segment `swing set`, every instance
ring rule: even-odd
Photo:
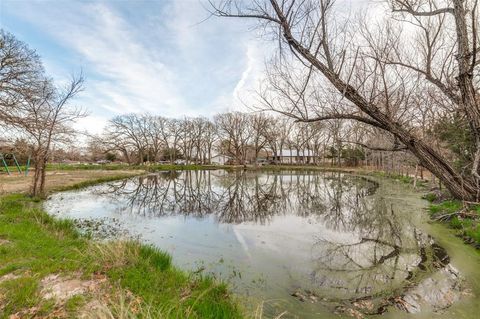
[[[14,153],[0,153],[0,160],[2,163],[8,175],[11,175],[11,172],[7,163],[7,159],[13,159],[13,161],[20,175],[25,174],[23,175],[28,176],[29,170],[30,168],[31,156],[29,156],[25,167],[25,171],[23,172]]]

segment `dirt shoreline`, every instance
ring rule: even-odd
[[[60,188],[68,187],[94,179],[106,178],[116,176],[123,176],[126,178],[130,176],[135,176],[146,172],[142,170],[56,170],[54,171],[47,171],[46,188],[47,192],[50,192]],[[15,193],[27,193],[30,187],[32,176],[26,176],[16,173],[12,173],[12,175],[0,174],[0,195]]]

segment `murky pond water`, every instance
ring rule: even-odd
[[[361,177],[342,173],[294,171],[215,171],[164,172],[99,185],[80,190],[55,194],[45,204],[47,211],[58,216],[75,219],[83,229],[101,236],[130,234],[171,253],[176,264],[185,269],[210,273],[230,282],[235,292],[248,297],[248,306],[253,307],[263,301],[264,312],[267,317],[288,311],[283,317],[322,318],[345,316],[361,317],[379,315],[398,318],[414,316],[428,318],[435,312],[436,317],[474,318],[480,312],[476,296],[480,283],[463,279],[462,270],[442,246],[437,244],[430,235],[439,233],[426,223],[422,209],[425,205],[419,196],[390,181]],[[479,272],[469,268],[469,276],[480,278]],[[472,263],[479,262],[478,254],[472,254]]]

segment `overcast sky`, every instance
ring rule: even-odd
[[[213,18],[203,21],[208,15],[200,0],[126,0],[92,1],[58,0],[48,1],[0,0],[0,25],[4,29],[11,32],[38,52],[42,58],[48,73],[58,81],[66,80],[73,73],[83,72],[86,78],[86,88],[76,102],[90,110],[90,116],[79,123],[79,127],[94,132],[99,132],[107,119],[115,115],[131,112],[145,112],[171,117],[203,115],[209,117],[218,112],[243,108],[237,97],[245,99],[261,78],[265,60],[268,56],[268,43],[251,31],[245,20]],[[367,0],[350,0],[354,2],[363,2]]]

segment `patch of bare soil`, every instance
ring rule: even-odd
[[[0,246],[9,244],[10,242],[10,241],[0,238]]]
[[[121,175],[130,176],[137,175],[143,171],[138,170],[74,170],[70,171],[47,171],[46,186],[47,191],[60,187],[71,186],[83,182],[94,179],[112,176]],[[32,180],[32,176],[27,176],[21,175],[13,171],[11,176],[0,172],[0,194],[17,193],[25,193],[29,191]]]
[[[53,299],[57,304],[61,304],[72,297],[77,295],[98,292],[102,284],[106,282],[106,277],[101,277],[90,280],[82,280],[79,278],[66,278],[56,274],[45,277],[41,282],[41,296],[45,299]]]
[[[0,284],[6,281],[13,280],[20,278],[21,276],[11,273],[4,275],[0,277]]]
[[[69,315],[65,308],[65,303],[71,298],[78,295],[101,295],[104,291],[107,284],[107,278],[104,276],[99,276],[89,280],[84,280],[80,278],[80,274],[77,274],[73,277],[64,277],[57,274],[53,274],[42,279],[40,294],[44,300],[53,300],[55,303],[55,308],[45,317],[40,318],[67,318]],[[24,309],[8,317],[9,319],[32,318],[38,318],[39,307],[35,306],[27,309]],[[8,274],[0,277],[0,282],[8,280],[12,280],[22,277],[14,274]],[[87,305],[93,306],[91,301]],[[2,299],[0,294],[0,296],[0,302]]]

